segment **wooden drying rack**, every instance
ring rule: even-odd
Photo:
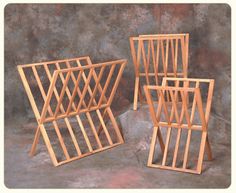
[[[28,96],[31,106],[36,118],[38,125],[31,150],[29,155],[34,155],[39,139],[41,133],[45,143],[54,166],[58,166],[65,163],[82,158],[82,157],[96,153],[118,145],[124,143],[124,141],[119,128],[110,107],[120,80],[127,61],[125,60],[119,60],[97,64],[92,64],[92,63],[89,57],[79,57],[81,58],[76,58],[31,64],[19,65],[17,67],[26,92]],[[47,123],[51,123],[54,128],[61,148],[65,158],[64,160],[58,160],[57,155],[52,146],[53,139],[50,140],[48,134],[49,130],[45,129]],[[64,137],[58,123],[58,122],[63,120],[68,130],[76,151],[76,154],[71,156],[64,142]],[[88,151],[82,152],[81,148],[75,135],[75,128],[71,122],[71,118],[74,118],[78,123],[87,146]],[[91,113],[95,112],[100,122],[99,128],[103,130],[109,144],[104,146],[98,134]],[[95,148],[91,145],[87,131],[81,117],[84,114],[89,124],[97,144]],[[104,119],[104,115],[108,115],[117,139],[113,142],[108,128]],[[42,103],[35,99],[37,93],[32,91],[32,84],[38,88],[42,98]],[[100,81],[105,78],[105,83],[103,88]],[[43,72],[42,76],[39,75],[39,67]],[[31,77],[27,78],[29,69],[31,73]],[[47,79],[49,87],[43,82]],[[92,90],[92,78],[94,81],[94,87]],[[110,90],[108,89],[111,85],[113,81],[113,85]],[[60,67],[64,64],[64,68]],[[54,70],[50,70],[53,66]],[[62,82],[61,86],[57,86]]]
[[[144,86],[144,89],[148,104],[151,116],[154,126],[147,166],[151,167],[193,173],[200,174],[202,170],[202,164],[206,145],[207,154],[209,160],[212,160],[212,154],[208,137],[208,125],[213,94],[214,80],[210,79],[168,78],[164,77],[161,86],[154,86],[148,85]],[[195,139],[191,136],[193,131],[201,132],[200,146],[198,156],[195,160],[197,160],[197,164],[188,168],[188,157],[191,141]],[[174,148],[172,162],[167,163],[167,158],[171,158],[169,146],[173,140],[170,140],[173,129],[177,129],[176,141],[174,139]],[[207,97],[205,99],[206,105],[204,109],[203,99],[200,88],[202,84],[206,84],[208,89]],[[157,160],[158,163],[154,163],[154,156],[157,155],[155,145],[158,138],[160,144],[161,154]],[[180,147],[181,135],[183,131],[187,132],[187,137],[185,147]],[[184,149],[183,159],[180,160],[181,164],[177,166],[178,155],[178,151]],[[166,102],[166,95],[168,92],[170,96],[170,109]],[[196,113],[198,112],[200,119],[199,123],[194,123]],[[158,104],[156,110],[154,104],[154,94],[158,99]],[[177,100],[181,102],[181,112],[179,115]],[[166,139],[164,143],[161,131],[166,131]],[[191,113],[188,112],[188,105],[191,110]],[[192,103],[188,100],[192,97]],[[164,118],[160,116],[164,114]]]
[[[145,102],[144,101],[141,86],[141,78],[145,78],[145,85],[149,85],[152,84],[156,85],[160,85],[161,81],[163,77],[182,77],[187,78],[188,68],[188,56],[189,38],[189,34],[155,34],[151,35],[141,35],[137,37],[130,37],[130,45],[133,62],[135,70],[135,77],[134,100],[133,109],[137,111],[138,101],[138,97],[141,103]],[[178,53],[181,52],[181,54]]]

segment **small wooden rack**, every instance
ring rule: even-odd
[[[95,64],[92,63],[89,57],[76,58],[46,62],[22,65],[18,65],[18,70],[37,121],[38,125],[31,150],[30,155],[34,155],[39,139],[41,133],[54,166],[58,166],[65,163],[82,158],[82,157],[96,153],[118,145],[124,143],[120,130],[110,107],[120,80],[127,61],[125,60],[119,60]],[[99,128],[102,128],[104,136],[97,134]],[[50,137],[49,133],[54,131],[54,137]],[[105,116],[108,117],[108,121],[103,120]],[[96,129],[96,123],[99,123],[98,129]],[[105,123],[110,123],[110,127]]]
[[[154,34],[152,35],[140,35],[137,37],[130,37],[130,45],[133,62],[135,70],[135,77],[134,100],[133,109],[137,110],[138,97],[140,100],[140,102],[144,102],[141,86],[144,85],[160,85],[163,77],[182,77],[187,78],[188,68],[188,56],[189,38],[189,34],[160,34],[156,35]]]
[[[144,85],[144,90],[149,107],[150,113],[154,126],[147,166],[156,168],[167,169],[184,172],[188,172],[198,174],[200,174],[202,170],[202,164],[204,156],[205,147],[206,145],[206,150],[209,160],[212,160],[212,155],[210,145],[208,138],[208,125],[213,94],[214,83],[213,79],[176,78],[164,77],[161,86]],[[160,144],[160,151],[157,151],[156,143],[157,137]],[[166,103],[168,95],[169,97],[170,103]],[[162,132],[166,136],[164,142]],[[158,101],[157,106],[153,101]],[[195,144],[198,142],[199,146]],[[191,141],[192,143],[192,149],[191,146]]]

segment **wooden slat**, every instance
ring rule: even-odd
[[[136,78],[138,76],[138,72],[137,61],[137,57],[135,48],[134,43],[133,37],[131,37],[129,38],[130,42],[131,54],[133,61]]]
[[[187,166],[188,155],[190,143],[191,135],[191,129],[189,129],[188,132],[187,139],[185,147],[184,155],[183,164],[183,165],[184,170]],[[182,100],[182,104],[185,112],[185,117],[187,121],[189,128],[191,128],[191,124],[190,119],[188,112],[187,106],[186,102],[187,103],[186,93],[183,91],[181,92],[180,92]]]
[[[83,135],[88,148],[91,153],[93,150],[93,148],[92,147],[89,139],[86,132],[82,122],[79,116],[80,115],[76,115],[76,119],[77,119],[81,130]]]
[[[114,128],[119,142],[123,143],[124,141],[119,128],[116,121],[114,116],[112,112],[110,107],[106,108],[108,114],[110,118],[112,124]]]
[[[135,80],[134,96],[133,110],[137,110],[138,97],[139,91],[138,93],[139,89],[139,77],[136,77]]]
[[[126,63],[123,63],[120,67],[119,71],[114,84],[111,92],[109,97],[108,104],[110,106],[113,100],[115,93],[117,89],[122,75],[125,67]]]
[[[190,117],[188,111],[187,105],[187,101],[186,92],[182,91],[180,91],[181,96],[182,100],[182,104],[184,111],[185,116],[188,126],[191,127]]]
[[[140,43],[142,54],[143,62],[145,73],[146,77],[145,75],[146,81],[146,82],[149,86],[150,83],[148,73],[148,66],[146,58],[145,47],[144,49],[143,41],[140,42]]]
[[[166,163],[167,156],[169,144],[170,140],[171,130],[173,128],[169,127],[168,126],[167,133],[165,144],[165,148],[162,161],[162,162],[163,167]]]
[[[165,53],[164,49],[163,40],[160,40],[161,51],[162,61],[163,68],[164,74],[164,76],[167,76],[167,71],[165,63]]]
[[[105,71],[105,66],[103,66],[100,71],[98,78],[96,81],[96,83],[94,89],[92,93],[92,97],[91,95],[90,100],[88,104],[88,108],[89,110],[91,106],[95,96],[97,93],[98,86],[100,83],[100,81],[103,75],[104,69]]]
[[[48,78],[51,83],[52,81],[52,76],[47,65],[45,64],[43,65]],[[57,100],[59,100],[59,95],[57,90],[56,87],[54,87],[53,92]],[[63,113],[64,112],[64,108],[62,104],[60,105],[60,109]],[[59,73],[58,71],[57,73]]]
[[[90,126],[95,137],[97,143],[100,149],[101,147],[102,149],[102,145],[98,135],[96,131],[96,128],[95,127],[92,119],[90,113],[85,113],[87,114],[87,118],[89,122]]]
[[[170,92],[171,102],[172,100],[172,106],[174,113],[177,123],[181,124],[180,123],[180,119],[178,113],[178,108],[176,103],[176,99],[177,97],[178,91],[174,91],[175,93],[175,97],[172,90],[168,91]]]
[[[114,144],[113,143],[112,141],[109,133],[106,126],[102,116],[99,110],[98,115],[98,117],[100,121],[100,123],[101,123],[106,136],[110,145]]]
[[[158,121],[159,121],[156,116],[155,113],[153,101],[149,90],[147,86],[145,84],[144,89],[144,90],[146,97],[149,107],[150,115],[154,124],[154,126],[157,126],[158,125]],[[160,106],[161,100],[158,100],[159,104],[158,103],[158,108],[160,108]],[[159,112],[158,116],[160,114]]]
[[[175,77],[175,74],[172,72],[167,72],[167,77]],[[165,73],[159,72],[158,71],[158,76],[163,78],[166,77]],[[143,72],[139,73],[140,78],[141,77],[145,77],[146,75],[146,73],[141,73]],[[155,76],[155,73],[150,72],[149,71],[148,76],[153,77],[151,76]],[[176,74],[178,75],[176,76],[182,76],[185,74],[181,72],[180,72]]]
[[[40,136],[40,127],[38,126],[36,130],[34,138],[31,149],[29,153],[30,156],[33,156],[35,153],[36,149]]]
[[[108,146],[98,149],[94,150],[93,152],[89,152],[85,153],[80,156],[78,156],[71,158],[72,159],[62,161],[57,164],[57,166],[59,166],[75,160],[77,160],[85,157],[99,152],[107,150],[122,144],[123,143],[116,143],[110,146]]]
[[[52,161],[54,166],[57,166],[58,164],[58,162],[52,147],[51,144],[50,140],[49,139],[45,128],[43,124],[40,124],[39,127],[40,127],[40,131],[42,135],[47,148]]]
[[[183,66],[182,66],[184,73],[185,76],[187,73],[187,72],[186,69],[187,71],[186,66],[186,56],[185,49],[186,51],[185,46],[185,44],[184,37],[181,37],[181,46],[182,58],[182,62]]]
[[[163,93],[164,92],[160,91],[160,96],[162,99],[163,106],[164,108],[164,113],[167,121],[170,125],[170,118],[168,114],[168,110],[166,104]]]
[[[172,38],[170,41],[171,48],[171,52],[172,66],[174,72],[175,61],[174,57],[175,59],[174,45],[174,41]]]
[[[172,164],[172,167],[175,167],[176,165],[177,158],[178,154],[178,152],[180,141],[182,129],[180,128],[178,128],[178,130],[177,134],[175,147],[174,152]]]
[[[159,77],[159,62],[160,48],[160,42],[158,39],[157,44],[156,57],[156,72],[158,75]],[[157,83],[157,85],[158,85],[158,84]]]
[[[102,103],[102,101],[104,97],[106,92],[112,76],[115,69],[115,65],[113,65],[110,69],[108,76],[106,81],[102,92],[98,103],[98,107],[100,107]]]
[[[54,90],[56,82],[58,75],[58,73],[56,72],[54,72],[51,83],[50,84],[48,91],[47,96],[45,100],[45,102],[42,110],[40,123],[43,123],[45,119],[47,110],[48,110],[48,106],[51,104],[49,104]]]
[[[166,47],[165,60],[165,70],[166,68],[165,75],[167,76],[168,65],[168,61],[169,47],[169,41],[167,38],[166,43]]]
[[[66,86],[65,90],[68,98],[72,97],[71,96],[71,94],[69,88]],[[65,79],[63,75],[63,73],[59,73],[59,76],[64,86]],[[55,65],[57,70],[60,70],[61,69],[59,63],[56,63]],[[75,111],[76,110],[76,106],[73,100],[72,103],[72,107]],[[73,73],[74,72],[70,71],[71,79],[73,77]],[[66,110],[61,111],[63,112]],[[64,72],[67,73],[69,72]],[[64,107],[63,108],[64,110]]]
[[[203,131],[206,131],[207,130],[206,126],[206,122],[203,109],[201,96],[200,89],[198,88],[196,88],[196,97],[197,103],[199,114],[201,120],[202,126]]]
[[[179,40],[177,39],[176,38],[175,50],[174,65],[174,72],[176,78],[177,76],[177,74],[178,70],[177,72],[178,66],[178,44]]]
[[[202,164],[203,160],[205,147],[207,135],[207,133],[208,132],[204,131],[203,130],[200,144],[199,156],[198,156],[197,171],[200,172],[201,172],[202,168]]]
[[[66,112],[67,116],[71,111],[71,107],[74,102],[74,98],[75,98],[77,92],[79,92],[79,97],[81,96],[81,92],[79,91],[78,90],[79,85],[81,78],[81,76],[83,72],[83,71],[82,69],[79,73],[75,83],[74,88],[72,92],[72,97],[71,95],[70,101],[67,108]],[[85,105],[85,103],[82,104]]]
[[[212,101],[213,95],[214,84],[214,80],[210,80],[209,82],[208,95],[206,103],[205,116],[206,123],[208,123],[210,115]]]
[[[148,48],[147,52],[148,50],[147,57],[147,61],[146,59],[147,63],[147,72],[149,72],[150,61],[151,47],[151,43],[149,39],[148,41]]]
[[[69,71],[66,76],[66,78],[64,82],[63,83],[62,89],[59,97],[58,103],[55,110],[54,114],[54,118],[56,118],[59,110],[59,108],[62,103],[63,98],[66,91],[67,85],[70,78],[71,72]]]
[[[158,84],[158,79],[157,68],[156,61],[155,52],[153,40],[152,39],[150,43],[151,47],[152,58],[153,64],[154,73],[155,75],[155,80],[157,86]]]
[[[84,102],[84,97],[85,99],[86,94],[88,91],[89,84],[92,77],[92,76],[94,69],[95,68],[91,68],[89,71],[88,77],[86,82],[85,83],[82,93],[81,97],[78,104],[77,109],[76,108],[77,113],[81,111],[80,108],[83,102]]]
[[[187,78],[188,74],[187,76],[188,72],[188,62],[189,48],[189,34],[186,34],[185,41],[185,71],[184,69],[185,75],[183,76]]]
[[[195,170],[187,169],[180,168],[168,166],[165,166],[153,164],[150,166],[148,167],[151,167],[160,169],[171,170],[181,172],[185,172],[193,174],[200,174],[201,172]]]
[[[77,141],[72,128],[70,123],[68,119],[69,118],[65,118],[65,122],[69,131],[70,135],[71,135],[71,139],[72,139],[74,145],[78,155],[81,155],[82,154]]]
[[[154,127],[153,129],[153,133],[150,146],[149,154],[148,159],[148,164],[146,165],[151,166],[152,164],[155,150],[155,146],[157,137],[158,127]]]
[[[186,143],[185,148],[184,155],[183,168],[186,168],[187,166],[188,155],[190,143],[192,131],[190,128],[188,131]],[[194,97],[192,107],[190,119],[190,125],[194,124],[193,123],[193,121],[196,105],[196,95],[194,92]],[[196,82],[196,84],[195,88],[198,88],[199,86],[199,82]]]

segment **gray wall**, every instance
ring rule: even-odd
[[[25,117],[32,116],[32,112],[25,92],[16,68],[18,64],[29,63],[89,55],[93,62],[99,62],[116,59],[124,58],[128,59],[128,64],[126,68],[115,99],[114,108],[117,109],[126,108],[132,101],[133,97],[134,77],[133,66],[130,53],[128,37],[141,34],[162,33],[179,33],[186,32],[190,33],[189,77],[213,78],[216,80],[212,112],[216,116],[224,121],[226,125],[230,126],[231,102],[231,8],[226,4],[169,4],[137,5],[122,4],[118,5],[110,4],[57,4],[53,5],[47,4],[10,4],[5,7],[5,22],[4,26],[5,34],[5,89],[5,121],[9,120],[13,121],[18,117]]]

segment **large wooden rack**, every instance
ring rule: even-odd
[[[201,174],[205,147],[209,160],[212,160],[212,155],[210,145],[208,138],[208,125],[213,94],[214,80],[210,79],[175,78],[164,77],[161,86],[156,86],[148,85],[144,86],[144,89],[148,104],[151,116],[154,126],[149,155],[148,160],[148,166],[156,168],[167,169],[184,172],[188,172],[197,174]],[[160,151],[157,151],[156,143],[157,137],[160,144]],[[166,99],[169,94],[170,99],[170,103],[167,104]],[[165,142],[163,139],[162,133],[166,133]],[[199,146],[197,145],[196,140],[199,140]],[[154,101],[158,101],[157,107]],[[172,135],[175,130],[176,135],[172,136]],[[189,155],[190,149],[193,154]],[[192,149],[191,146],[191,141],[193,144]],[[184,133],[186,139],[183,138]],[[196,134],[193,136],[193,131]],[[201,93],[208,93],[206,95]]]
[[[110,107],[120,80],[127,61],[125,60],[119,60],[95,64],[92,63],[89,57],[76,58],[22,65],[18,65],[18,70],[38,124],[30,155],[34,155],[39,139],[41,133],[54,166],[56,166],[96,153],[123,143],[124,141],[119,128]],[[65,142],[66,138],[65,133],[67,132],[67,137],[73,145],[73,152],[70,147],[72,146]],[[102,127],[104,137],[98,135],[97,130]],[[52,130],[56,132],[54,138],[50,138],[49,134]],[[106,114],[109,121],[103,120]],[[106,125],[110,122],[110,128]],[[83,141],[84,146],[80,145]],[[97,121],[99,126],[96,126]]]

